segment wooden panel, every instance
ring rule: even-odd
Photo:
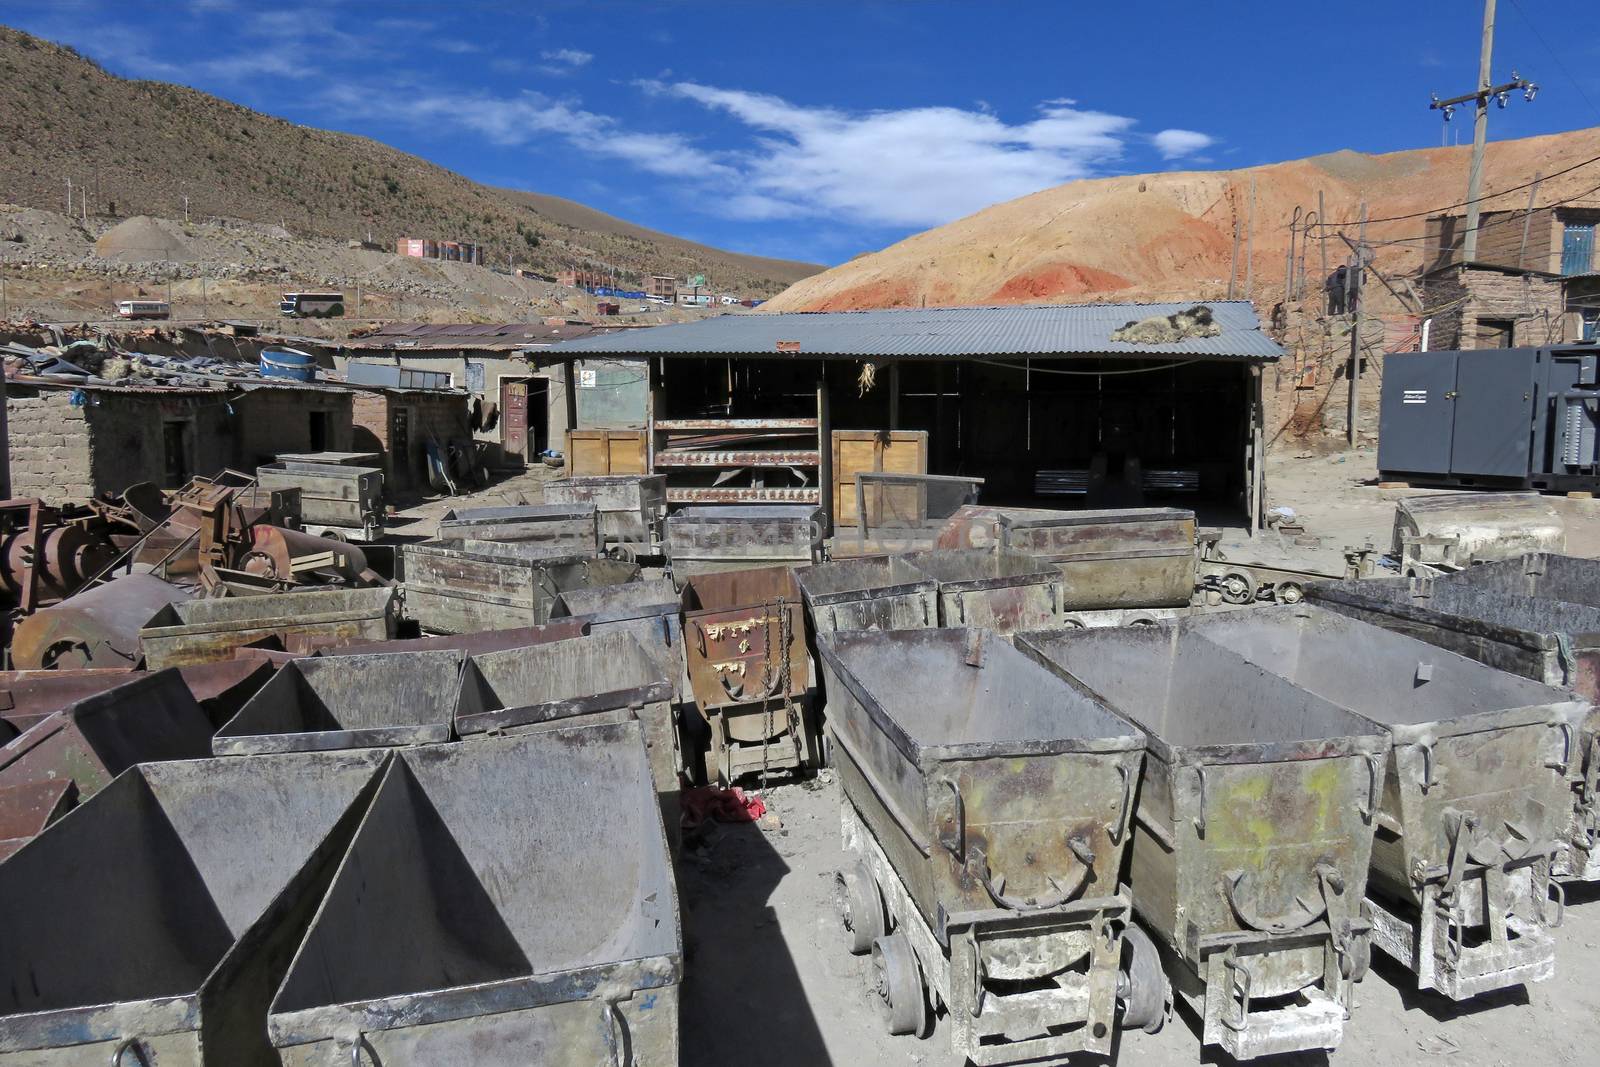
[[[647,474],[645,467],[645,430],[613,430],[608,432],[607,451],[610,466],[606,473],[615,474]]]
[[[620,474],[644,474],[645,430],[585,428],[569,431],[567,456],[569,476]]]
[[[856,508],[856,472],[863,471],[920,474],[927,474],[928,432],[922,431],[835,430],[832,435],[833,483],[833,512],[837,526],[858,526]],[[869,501],[869,520],[875,525],[882,521],[876,501]]]

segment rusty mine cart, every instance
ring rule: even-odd
[[[1550,875],[1571,815],[1571,778],[1578,765],[1577,740],[1590,706],[1559,690],[1491,668],[1423,642],[1309,604],[1194,618],[1184,629],[1247,657],[1255,664],[1375,722],[1394,739],[1386,776],[1389,784],[1379,808],[1368,899],[1377,947],[1417,974],[1417,985],[1456,1000],[1547,978],[1555,972],[1553,929],[1561,921],[1563,895]]]
[[[1171,628],[1157,625],[1116,629],[1073,629],[1018,635],[1018,647],[1133,720],[1150,735],[1131,839],[1130,878],[1137,915],[1157,934],[1174,987],[1199,1019],[1202,1041],[1241,1059],[1338,1046],[1357,983],[1369,965],[1370,926],[1361,909],[1389,740],[1377,726],[1209,644],[1175,640]]]
[[[892,1034],[924,1033],[931,1025],[930,1007],[947,1011],[951,1048],[976,1064],[1063,1063],[1075,1052],[1110,1053],[1117,1023],[1155,1030],[1164,1021],[1167,992],[1155,948],[1132,923],[1129,893],[1118,882],[1145,741],[1136,726],[1077,692],[992,633],[968,628],[824,633],[818,642],[830,698],[830,729],[840,778],[845,864],[836,876],[836,893],[850,949],[870,953]]]

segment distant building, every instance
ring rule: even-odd
[[[671,302],[675,300],[678,289],[678,279],[673,276],[655,275],[650,278],[646,291],[647,295]]]
[[[440,241],[432,239],[403,237],[397,240],[396,247],[397,254],[408,257],[438,259],[483,265],[485,252],[482,245],[474,242]]]
[[[557,284],[569,287],[590,290],[610,285],[611,276],[602,272],[584,269],[568,269],[558,272],[556,276]]]
[[[1466,218],[1461,214],[1436,215],[1426,221],[1424,239],[1425,260],[1419,287],[1425,307],[1440,309],[1431,316],[1430,349],[1486,349],[1545,344],[1600,337],[1600,272],[1597,268],[1595,232],[1600,220],[1600,209],[1561,206],[1524,211],[1494,211],[1481,214],[1475,256],[1471,263],[1462,262]]]

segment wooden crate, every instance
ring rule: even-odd
[[[858,526],[856,508],[856,473],[861,471],[912,474],[927,474],[928,436],[926,431],[837,430],[832,433],[833,511],[835,524],[841,526]],[[882,523],[881,500],[868,499],[869,521],[874,527]],[[885,493],[918,493],[914,487],[899,489],[884,489]],[[890,510],[903,511],[893,500]]]
[[[645,429],[580,428],[568,432],[566,459],[569,475],[641,474],[646,473]]]

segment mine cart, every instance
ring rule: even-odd
[[[620,554],[622,558],[659,555],[664,538],[667,497],[665,475],[595,475],[569,477],[547,483],[544,488],[544,499],[551,504],[591,503],[597,511],[601,536],[608,551]]]
[[[1417,974],[1418,985],[1457,1000],[1550,977],[1556,964],[1550,928],[1560,922],[1562,896],[1550,870],[1571,823],[1573,775],[1580,764],[1579,735],[1590,706],[1559,690],[1500,671],[1417,640],[1311,605],[1212,615],[1188,621],[1185,631],[1231,649],[1267,670],[1380,724],[1394,739],[1386,776],[1390,783],[1379,808],[1368,896],[1376,946]]]
[[[1391,550],[1405,576],[1423,576],[1454,571],[1477,564],[1510,560],[1531,552],[1562,552],[1566,539],[1565,523],[1550,501],[1537,492],[1498,492],[1467,491],[1429,494],[1404,498],[1396,503]]]
[[[134,668],[141,662],[140,629],[167,606],[189,601],[192,592],[143,572],[121,575],[26,617],[17,622],[10,649],[12,667],[23,670],[63,670],[97,668]]]
[[[1137,914],[1162,943],[1173,984],[1200,1020],[1202,1041],[1239,1059],[1338,1046],[1356,983],[1367,969],[1371,930],[1362,908],[1389,738],[1374,724],[1198,639],[1178,640],[1168,625],[1117,629],[1051,631],[1018,636],[1018,646],[1142,725],[1150,734],[1132,839],[1130,877]]]
[[[1026,553],[998,547],[989,549],[933,550],[908,554],[903,559],[938,583],[939,625],[947,627],[984,627],[1003,634],[1058,625],[1063,595],[1063,579],[1057,568]]]
[[[533,1065],[676,1067],[682,950],[676,889],[639,724],[618,722],[406,751],[396,757],[273,1004],[268,1029],[286,1067],[324,1067],[380,1064],[384,1067],[527,1067]]]
[[[1536,552],[1521,558],[1476,566],[1436,580],[1328,583],[1313,590],[1313,598],[1334,610],[1391,628],[1507,671],[1571,690],[1590,704],[1600,703],[1600,561]],[[1600,880],[1600,714],[1592,714],[1579,741],[1583,759],[1581,776],[1575,783],[1576,798],[1571,847],[1557,862],[1556,874],[1591,881]]]
[[[327,463],[285,461],[257,467],[257,484],[264,490],[299,489],[301,523],[310,532],[341,537],[358,537],[364,540],[376,540],[384,531],[383,474],[380,468]]]
[[[561,593],[552,609],[552,624],[572,620],[577,620],[588,633],[597,634],[620,631],[632,634],[657,663],[663,675],[673,682],[675,702],[682,705],[692,702],[683,643],[683,631],[678,590],[670,579],[661,579],[571,590]]]
[[[1166,508],[1140,508],[1077,511],[969,506],[959,509],[940,532],[936,548],[977,548],[999,545],[1053,562],[1065,580],[1063,610],[1188,605],[1196,587],[1195,517],[1192,511]]]
[[[73,781],[79,796],[87,799],[129,767],[139,763],[207,757],[213,725],[176,670],[129,675],[124,684],[69,704],[27,729],[0,750],[0,788],[47,780]]]
[[[525,543],[563,550],[566,554],[594,558],[602,553],[596,509],[593,504],[579,503],[462,509],[449,511],[438,525],[437,538],[447,540],[454,539]]]
[[[884,630],[934,627],[938,626],[938,580],[898,556],[877,556],[838,560],[795,570],[795,580],[803,592],[813,634],[845,630]]]
[[[443,650],[456,650],[470,655],[507,649],[524,647],[584,636],[588,633],[587,622],[577,619],[560,619],[543,625],[505,629],[370,642],[357,642],[335,649],[322,649],[317,654],[320,658],[383,653]]]
[[[651,769],[670,839],[677,841],[681,756],[675,711],[673,680],[630,632],[613,632],[533,647],[471,657],[464,666],[456,719],[457,732],[466,741],[490,734],[545,730],[556,726],[637,719],[643,724]]]
[[[286,651],[304,654],[359,639],[381,640],[395,635],[395,590],[388,586],[358,589],[311,589],[281,594],[199,599],[165,607],[140,630],[140,642],[149,670],[232,658],[237,648],[266,640],[277,640]]]
[[[128,771],[0,865],[0,909],[9,916],[36,914],[44,904],[54,919],[0,924],[0,1065],[115,1065],[119,1067],[261,1067],[279,1064],[266,1031],[269,1002],[378,783],[383,754],[348,752],[282,755],[141,765]]]
[[[666,522],[666,549],[672,575],[681,587],[689,576],[720,571],[757,568],[770,565],[801,566],[819,562],[821,555],[820,511],[808,506],[763,505],[686,507],[670,515]]]
[[[1131,925],[1129,894],[1118,882],[1145,740],[1138,728],[1037,665],[993,633],[970,628],[828,633],[817,638],[829,696],[829,724],[840,781],[845,864],[836,877],[836,895],[851,951],[872,954],[878,994],[885,1000],[891,1033],[924,1033],[931,1021],[930,1006],[947,1008],[952,1050],[977,1064],[1062,1063],[1074,1052],[1109,1053],[1121,1000],[1123,1027],[1159,1028],[1168,993],[1154,945]]]
[[[405,614],[429,632],[451,634],[542,625],[548,621],[553,600],[566,589],[623,583],[638,578],[637,564],[572,554],[564,550],[529,544],[491,542],[468,539],[447,539],[410,544],[403,546]]]
[[[452,650],[297,659],[282,667],[212,739],[212,750],[217,756],[410,745],[448,741],[451,737],[463,655]]]
[[[683,590],[685,649],[692,695],[711,735],[705,770],[708,782],[729,784],[744,775],[810,767],[815,743],[810,699],[811,673],[800,590],[789,567],[777,566],[697,575],[687,580]]]

